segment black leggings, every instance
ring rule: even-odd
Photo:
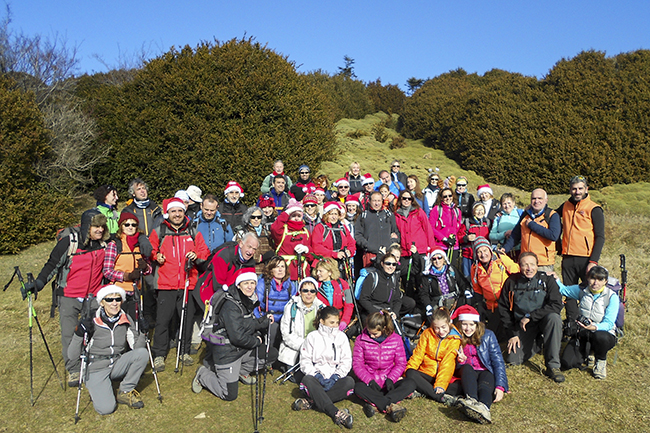
[[[390,391],[386,391],[384,387],[381,391],[376,391],[363,382],[357,382],[354,388],[355,394],[363,400],[376,406],[381,413],[386,412],[387,409],[391,404],[400,402],[411,394],[412,394],[416,387],[415,382],[412,380],[407,378],[395,382],[395,388]]]
[[[411,369],[406,369],[406,378],[414,381],[416,385],[416,390],[424,394],[430,398],[438,402],[442,402],[442,397],[444,393],[437,394],[434,389],[433,385],[434,377],[428,375],[424,373],[417,370]]]
[[[616,345],[616,337],[607,331],[596,331],[594,332],[582,330],[579,335],[581,346],[590,349],[594,351],[594,356],[596,360],[606,360],[608,351],[609,351]],[[585,357],[590,354],[585,353]]]
[[[329,391],[325,391],[318,379],[310,375],[305,375],[301,382],[301,388],[308,396],[313,401],[315,409],[325,413],[333,419],[338,411],[338,409],[333,403],[340,401],[344,399],[351,394],[354,388],[354,381],[351,377],[347,376],[339,379]]]
[[[477,371],[469,364],[465,364],[458,367],[455,372],[456,377],[460,377],[460,381],[453,382],[448,388],[447,393],[453,395],[464,395],[475,399],[485,404],[489,409],[493,401],[493,396],[495,388],[495,379],[493,374],[488,370],[483,370]]]

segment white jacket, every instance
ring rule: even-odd
[[[313,375],[320,373],[325,379],[329,379],[332,375],[336,374],[341,378],[347,376],[352,367],[352,358],[349,340],[343,331],[339,331],[338,327],[332,328],[321,325],[318,330],[309,334],[306,338],[301,348],[300,370],[306,375]]]
[[[304,319],[306,314],[316,309],[317,310],[323,306],[323,302],[316,298],[310,308],[306,308],[300,296],[291,297],[291,300],[285,305],[284,310],[280,324],[282,339],[279,350],[279,355],[278,360],[288,365],[293,366],[296,362],[301,348],[305,339],[305,323]],[[292,324],[292,314],[291,310],[295,307],[295,313]]]

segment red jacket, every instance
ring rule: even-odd
[[[297,258],[294,249],[296,245],[301,244],[306,246],[311,249],[310,235],[308,231],[305,227],[304,221],[289,221],[289,216],[283,211],[271,225],[271,236],[276,246],[277,244],[276,253],[284,258],[289,267],[290,279],[294,281],[298,281]],[[306,260],[303,259],[303,278],[310,275],[310,268]]]
[[[435,240],[432,227],[425,212],[421,209],[412,208],[407,218],[395,211],[396,224],[398,229],[401,234],[401,256],[411,256],[411,246],[414,241],[419,254],[424,255],[435,246]]]
[[[470,234],[474,234],[478,237],[483,237],[488,239],[490,230],[489,221],[485,218],[479,223],[473,217],[462,224],[458,235],[462,249],[462,256],[471,259],[473,258],[473,252],[472,243],[466,238]]]
[[[336,259],[339,251],[344,251],[346,247],[350,252],[353,257],[356,252],[356,242],[346,226],[339,222],[339,226],[341,230],[341,248],[334,252],[333,243],[332,225],[329,223],[322,222],[315,226],[312,235],[312,252],[317,255]]]
[[[151,234],[149,238],[153,248],[151,259],[156,261],[156,255],[161,252],[165,257],[164,264],[157,266],[155,274],[155,287],[159,290],[183,290],[186,284],[185,259],[187,253],[194,251],[199,259],[204,260],[208,258],[210,252],[200,232],[190,229],[190,221],[187,217],[182,227],[176,231],[166,219]],[[189,274],[189,290],[193,290],[197,280],[198,272],[193,266]],[[160,241],[161,233],[164,233],[161,245]],[[191,236],[195,233],[194,238]]]
[[[353,295],[347,282],[342,279],[330,280],[334,289],[333,294],[333,302],[332,306],[343,312],[339,321],[349,324],[354,310],[354,306],[352,297]],[[320,282],[316,297],[326,306],[331,306],[327,299],[322,288],[322,282]]]

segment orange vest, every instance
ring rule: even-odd
[[[124,234],[121,238],[122,250],[118,254],[116,258],[114,269],[124,272],[132,272],[137,266],[137,260],[143,257],[140,253],[140,246],[136,246],[134,251],[130,250]],[[133,292],[133,282],[128,281],[120,282],[117,281],[112,283],[122,288],[129,293]],[[138,288],[140,288],[139,281],[138,283]]]
[[[575,207],[568,199],[563,206],[562,221],[563,229],[562,252],[563,255],[586,257],[591,256],[595,238],[591,213],[593,209],[600,206],[595,203],[588,197],[578,202]]]
[[[520,271],[519,265],[515,263],[507,256],[503,254],[490,261],[487,271],[483,265],[477,262],[472,265],[471,272],[472,287],[475,293],[482,295],[485,301],[487,308],[493,312],[497,309],[499,296],[504,284],[509,275]]]
[[[538,259],[538,265],[540,266],[555,265],[555,242],[549,239],[545,238],[534,232],[527,226],[527,222],[531,220],[531,216],[527,213],[520,223],[521,233],[521,252],[531,252],[535,253]],[[544,213],[543,213],[534,219],[535,222],[548,229],[548,225],[544,217]],[[553,209],[550,211],[549,218],[556,213]]]

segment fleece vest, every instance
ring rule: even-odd
[[[591,214],[593,209],[599,206],[587,197],[575,205],[570,201],[566,201],[563,206],[562,218],[563,226],[562,254],[572,256],[589,257],[592,253],[594,242],[593,222]]]
[[[521,252],[531,252],[535,253],[538,259],[538,265],[543,266],[554,265],[555,261],[555,242],[540,235],[532,231],[527,224],[532,218],[527,212],[520,222],[521,234]],[[533,221],[548,229],[549,227],[548,221],[552,215],[556,213],[554,210],[551,210],[546,219],[545,212],[538,216]]]

